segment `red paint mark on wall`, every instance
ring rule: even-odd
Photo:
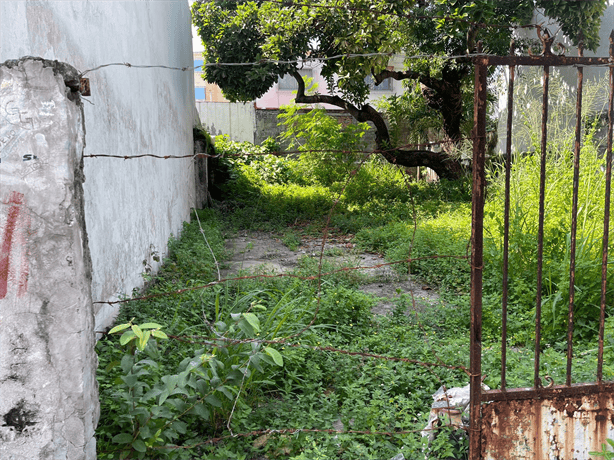
[[[0,299],[5,298],[7,294],[11,259],[11,252],[14,240],[14,236],[15,230],[19,230],[22,225],[18,225],[22,213],[22,209],[24,194],[13,191],[9,196],[7,204],[10,205],[2,238],[2,244],[0,247]],[[27,288],[28,265],[27,258],[23,254],[18,279],[18,289],[17,294],[20,296],[24,294]],[[17,237],[18,241],[24,245],[23,234]]]

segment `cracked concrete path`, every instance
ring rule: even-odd
[[[439,295],[427,286],[412,280],[409,276],[399,274],[389,265],[374,267],[387,262],[380,255],[356,251],[350,237],[330,237],[324,247],[324,260],[340,267],[371,267],[357,270],[365,281],[360,285],[361,290],[378,298],[380,302],[371,310],[375,314],[387,314],[394,308],[395,300],[404,294],[413,293],[416,309],[422,310],[439,302]],[[226,240],[226,248],[232,253],[232,257],[225,262],[226,268],[220,271],[223,278],[229,278],[241,271],[276,273],[289,273],[298,267],[300,258],[307,257],[319,260],[322,252],[322,238],[303,239],[297,250],[293,251],[282,243],[281,239],[272,234],[264,232],[244,232]]]

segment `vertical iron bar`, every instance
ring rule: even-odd
[[[541,301],[543,261],[543,235],[544,229],[546,166],[547,150],[547,130],[548,108],[549,74],[549,66],[544,66],[543,81],[542,123],[541,151],[540,174],[539,218],[538,235],[537,262],[537,281],[536,304],[535,333],[534,386],[536,389],[540,387],[541,383],[539,375],[540,365],[541,319]]]
[[[609,93],[608,116],[608,126],[606,156],[606,180],[604,210],[604,229],[603,238],[602,261],[601,295],[600,310],[599,342],[598,349],[597,380],[601,385],[603,377],[603,363],[604,331],[606,300],[609,233],[610,203],[612,164],[612,159],[614,112],[614,68],[610,66],[609,73]],[[610,35],[610,46],[609,50],[610,58],[614,60],[614,29]]]
[[[583,67],[579,66],[577,71],[578,75],[576,110],[576,124],[574,150],[573,194],[571,222],[570,263],[569,296],[568,321],[567,344],[567,354],[566,385],[571,386],[571,375],[573,351],[574,306],[575,294],[576,243],[577,231],[578,196],[579,182],[580,154],[580,148],[582,128],[582,103],[583,81]],[[581,58],[583,55],[582,42],[578,49],[578,54]]]
[[[481,456],[481,394],[482,390],[481,367],[482,308],[483,239],[484,195],[485,187],[486,108],[487,90],[486,80],[487,68],[484,63],[476,61],[475,71],[473,157],[472,226],[471,237],[471,320],[470,345],[470,426],[469,460],[478,460]]]
[[[506,391],[506,362],[507,340],[507,316],[508,296],[509,232],[510,198],[511,153],[512,143],[513,101],[513,97],[515,73],[515,66],[511,65],[509,69],[508,97],[507,102],[508,109],[507,124],[506,154],[505,165],[505,191],[504,214],[504,231],[503,254],[503,273],[502,296],[502,332],[501,355],[501,390]],[[509,53],[513,54],[513,46]]]

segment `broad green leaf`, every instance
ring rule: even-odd
[[[150,337],[151,333],[151,331],[147,330],[143,332],[142,337],[139,338],[138,344],[137,346],[140,351],[144,350]]]
[[[283,366],[283,358],[281,354],[276,350],[270,347],[265,347],[264,350],[273,360],[279,367]]]
[[[154,388],[150,390],[141,398],[143,399],[141,400],[146,401],[161,394],[163,390],[159,388]]]
[[[139,326],[137,325],[132,325],[131,328],[135,335],[140,339],[142,338],[143,334],[143,333]]]
[[[233,394],[228,387],[222,386],[221,386],[216,389],[216,390],[222,393],[230,400],[234,400],[234,396]]]
[[[120,345],[124,346],[125,345],[132,340],[135,336],[134,332],[132,331],[126,331],[120,338]]]
[[[205,401],[207,402],[211,405],[215,407],[222,407],[222,403],[221,402],[216,396],[212,395],[207,395],[209,396],[205,397]]]
[[[154,337],[162,339],[168,339],[168,337],[163,331],[159,330],[153,330],[155,331],[151,331],[151,335]]]
[[[185,434],[187,430],[187,424],[178,420],[174,422],[173,422],[171,426],[174,429],[179,433],[181,434]]]
[[[112,328],[109,332],[109,334],[112,334],[126,329],[130,327],[131,325],[130,323],[126,323],[124,324],[118,325]]]
[[[243,316],[248,322],[251,325],[255,332],[259,332],[260,330],[260,322],[258,318],[255,314],[251,313],[243,313]]]
[[[197,404],[195,405],[194,405],[190,412],[193,412],[204,420],[209,420],[210,414],[209,410],[207,409],[205,405],[201,404]]]
[[[129,374],[130,375],[122,376],[121,378],[129,388],[133,388],[138,381],[138,377],[137,375]]]
[[[179,376],[177,375],[166,375],[161,378],[162,381],[165,385],[167,389],[171,390],[175,388],[179,380]]]
[[[145,324],[141,324],[140,327],[142,329],[161,329],[162,327],[162,326],[156,323],[143,323]]]
[[[138,452],[146,452],[147,448],[145,444],[142,440],[138,439],[132,443],[132,447]]]
[[[164,389],[160,395],[160,397],[158,403],[158,405],[162,405],[170,395],[170,390],[168,389]]]
[[[133,435],[128,433],[120,433],[112,438],[112,442],[115,444],[127,444],[131,443],[133,439]]]
[[[121,361],[121,365],[122,371],[126,374],[130,371],[134,363],[134,358],[131,354],[127,354],[122,357]]]
[[[252,337],[255,333],[253,328],[249,322],[245,319],[243,319],[237,323],[238,326],[241,331],[248,337]]]

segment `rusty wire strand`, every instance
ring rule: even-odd
[[[148,157],[159,159],[185,159],[190,158],[194,159],[199,158],[245,158],[269,155],[276,156],[289,156],[304,153],[319,153],[323,152],[334,153],[384,154],[397,152],[401,150],[427,148],[441,145],[442,144],[457,144],[463,141],[473,141],[476,136],[467,136],[457,139],[442,139],[421,143],[409,143],[389,149],[359,150],[327,149],[315,149],[276,151],[261,153],[214,154],[201,153],[181,155],[160,155],[145,153],[147,154],[131,155],[97,154],[89,154],[83,155],[83,158],[110,158],[127,160],[132,159]]]
[[[231,281],[238,281],[247,279],[288,277],[310,281],[318,279],[319,275],[304,276],[286,273],[280,274],[263,274],[249,275],[223,279],[218,281],[214,281],[201,285],[184,288],[172,291],[131,298],[112,301],[96,301],[92,304],[106,304],[110,305],[119,304],[135,301],[148,300],[152,298],[181,294],[187,292],[204,289],[220,284]],[[467,259],[467,256],[449,255],[432,255],[430,256],[417,257],[410,260],[406,259],[392,262],[388,262],[367,266],[345,267],[321,274],[322,277],[336,274],[341,272],[377,268],[415,261],[444,258],[461,259]]]

